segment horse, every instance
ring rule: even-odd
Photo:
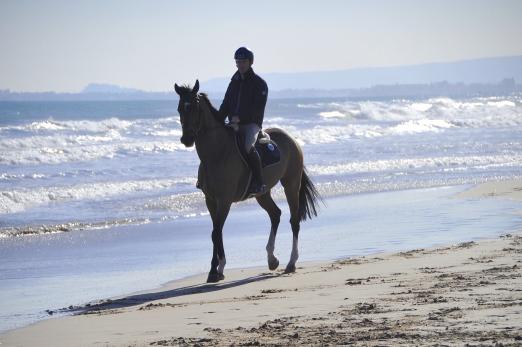
[[[199,83],[197,79],[194,87],[173,85],[179,97],[178,109],[182,130],[181,143],[188,147],[195,146],[200,162],[198,173],[198,187],[203,191],[206,205],[212,220],[213,228],[211,236],[213,244],[213,254],[207,283],[214,283],[223,280],[226,261],[222,235],[223,227],[233,202],[241,201],[250,176],[250,169],[242,159],[237,145],[235,132],[227,125],[204,93],[199,93]],[[264,130],[280,149],[280,161],[276,164],[265,167],[262,172],[267,189],[265,193],[254,197],[259,205],[268,213],[271,223],[270,233],[266,247],[269,270],[276,270],[280,262],[274,254],[276,234],[280,221],[281,212],[271,196],[271,190],[279,181],[283,186],[290,212],[290,222],[293,235],[293,241],[290,259],[285,270],[286,274],[295,272],[298,258],[298,239],[301,221],[317,216],[318,201],[322,199],[307,173],[303,163],[303,153],[298,143],[282,129],[271,128]]]

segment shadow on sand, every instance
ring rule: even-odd
[[[195,294],[215,292],[256,282],[278,277],[284,274],[279,273],[262,273],[262,274],[228,282],[214,283],[209,284],[205,283],[196,285],[182,287],[169,290],[133,295],[126,297],[112,300],[110,299],[100,302],[92,304],[88,304],[83,306],[70,307],[54,311],[48,311],[49,314],[60,312],[60,313],[85,314],[93,314],[98,313],[103,314],[103,311],[118,309],[139,305],[154,301],[179,297]]]

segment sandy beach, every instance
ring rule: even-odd
[[[285,274],[280,270],[271,273],[265,268],[227,269],[225,281],[217,284],[205,284],[206,274],[172,282],[161,288],[110,300],[84,308],[76,315],[48,320],[0,335],[0,345],[5,346],[147,346],[210,345],[355,345],[359,346],[424,345],[487,345],[522,346],[522,231],[513,230],[496,239],[465,242],[458,244],[325,262],[300,263],[295,274]],[[508,199],[522,200],[522,179],[482,184],[456,197],[460,199]]]

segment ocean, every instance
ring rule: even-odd
[[[170,101],[0,102],[0,238],[20,235],[102,228],[116,225],[158,222],[180,218],[188,218],[206,213],[201,194],[195,187],[198,161],[194,148],[185,148],[180,142],[181,131],[177,110],[177,97]],[[281,127],[295,137],[302,146],[305,154],[305,164],[324,197],[337,195],[464,184],[518,176],[522,171],[522,101],[520,95],[500,97],[459,99],[443,98],[416,100],[276,99],[269,101],[265,114],[264,127]],[[273,195],[282,199],[281,189],[277,187]]]
[[[63,308],[160,285],[167,281],[207,271],[211,259],[210,221],[202,195],[195,186],[199,162],[194,148],[186,148],[180,143],[181,129],[177,112],[177,97],[173,94],[173,101],[106,101],[0,102],[0,321],[0,331],[18,327],[49,317],[48,310],[55,316],[68,313]],[[264,127],[280,127],[295,137],[302,146],[309,174],[326,201],[318,218],[302,225],[300,260],[321,260],[440,244],[493,236],[517,227],[522,220],[513,213],[520,207],[513,202],[491,199],[463,203],[451,196],[477,182],[522,177],[522,95],[508,95],[501,97],[354,100],[338,98],[274,99],[267,103]],[[266,215],[250,200],[234,206],[224,231],[228,267],[265,266],[264,245],[268,237],[269,224]],[[289,255],[291,240],[287,216],[283,219],[275,248],[283,266]],[[288,211],[280,186],[276,186],[273,195],[284,213]],[[247,231],[253,225],[265,226]]]

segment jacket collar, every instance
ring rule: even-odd
[[[245,80],[250,79],[254,74],[253,68],[251,67],[245,74]],[[239,80],[241,79],[241,75],[240,75],[239,71],[235,71],[237,72],[232,76],[232,80]]]

